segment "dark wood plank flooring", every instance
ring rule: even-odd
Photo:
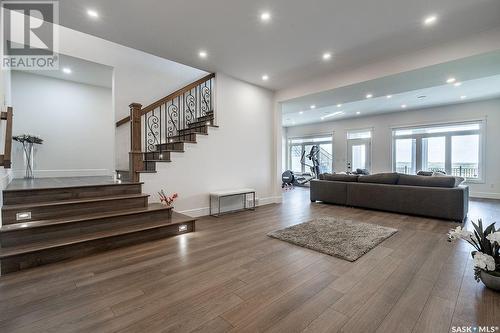
[[[14,273],[0,278],[0,332],[263,332],[449,332],[452,325],[498,325],[500,316],[500,294],[484,288],[473,279],[470,249],[464,244],[446,243],[446,231],[457,224],[444,221],[309,202],[307,189],[297,189],[284,193],[284,204],[259,207],[255,212],[241,212],[217,218],[201,218],[194,233],[115,250],[100,254]],[[400,231],[354,263],[328,256],[267,237],[269,231],[306,221],[312,217],[325,215],[342,217],[396,228]],[[500,220],[500,201],[472,200],[470,218],[482,217],[486,222]]]

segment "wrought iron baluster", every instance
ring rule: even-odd
[[[167,116],[168,114],[168,123],[167,132],[169,137],[173,136],[177,133],[178,129],[178,115],[179,117],[178,111],[179,113],[178,107],[175,105],[173,99],[168,107]]]
[[[160,143],[158,139],[160,123],[159,125],[159,119],[155,112],[157,110],[155,109],[148,114],[146,114],[146,121],[148,130],[147,137],[147,150],[145,150],[150,152],[155,150],[156,144]]]

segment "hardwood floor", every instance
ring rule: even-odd
[[[196,232],[78,259],[13,273],[0,278],[0,332],[13,332],[250,332],[449,332],[452,325],[500,325],[500,294],[487,289],[474,281],[471,265],[470,250],[465,244],[445,242],[446,232],[457,224],[444,221],[309,202],[307,189],[298,188],[284,194],[284,204],[259,207],[255,212],[241,212],[217,218],[207,217],[199,220]],[[399,232],[353,263],[289,244],[266,236],[269,231],[306,221],[312,217],[325,215],[342,217],[397,228]],[[472,200],[470,218],[482,217],[487,223],[500,218],[500,201]]]

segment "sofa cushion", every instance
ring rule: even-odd
[[[335,174],[325,173],[324,174],[320,174],[319,178],[320,180],[333,181],[352,182],[357,182],[358,180],[358,175],[339,174]]]
[[[422,176],[433,176],[434,172],[432,171],[427,171],[421,170],[417,172],[417,175]]]
[[[430,176],[409,175],[401,174],[399,177],[398,185],[416,186],[435,187],[454,188],[456,182],[455,177],[449,176],[436,176],[428,177]]]
[[[358,180],[358,182],[364,183],[368,183],[389,184],[397,184],[399,178],[399,174],[397,173],[378,173],[380,174],[376,174],[364,176],[360,176]]]

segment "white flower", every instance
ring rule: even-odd
[[[500,231],[496,231],[498,232],[491,233],[485,237],[492,243],[497,242],[500,246]]]
[[[473,258],[473,260],[474,266],[487,271],[495,271],[495,261],[493,257],[489,255],[485,254],[481,252],[476,252]]]
[[[458,239],[469,240],[476,240],[476,238],[473,232],[465,230],[460,226],[459,226],[454,229],[451,229],[448,234],[449,239],[452,240]]]

